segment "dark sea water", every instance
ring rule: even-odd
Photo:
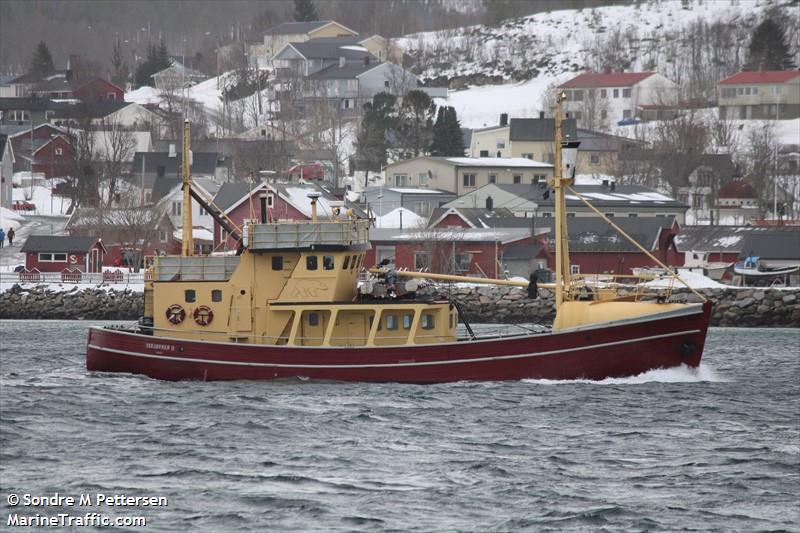
[[[597,383],[536,381],[434,385],[350,384],[300,381],[211,383],[195,382],[167,383],[136,376],[86,373],[84,362],[86,322],[0,321],[0,531],[23,529],[7,527],[8,513],[49,515],[97,510],[109,516],[147,516],[149,531],[800,531],[800,330],[711,329],[703,365],[697,372],[679,368]],[[168,508],[9,507],[8,494],[51,495],[56,492],[70,496],[99,493],[167,497]]]

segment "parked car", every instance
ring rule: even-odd
[[[23,200],[17,200],[13,202],[12,209],[15,211],[35,211],[36,207],[33,203]]]

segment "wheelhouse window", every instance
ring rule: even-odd
[[[423,313],[421,319],[421,328],[427,330],[434,329],[435,325],[435,318],[433,314],[429,313]]]
[[[398,319],[397,315],[393,314],[388,314],[386,317],[386,329],[389,330],[397,330],[398,328]]]
[[[215,290],[212,290],[211,295],[212,302],[218,302],[222,301],[222,290],[217,289],[213,289]]]
[[[272,270],[277,271],[283,270],[283,256],[272,256]]]
[[[306,266],[307,270],[317,270],[318,266],[318,262],[317,257],[316,255],[310,255],[312,256],[307,256],[306,261]]]
[[[403,329],[408,330],[410,330],[413,322],[413,314],[411,313],[404,313],[403,316]]]
[[[350,262],[350,256],[345,256],[343,264],[343,270],[347,270],[349,268]]]
[[[333,256],[329,256],[325,255],[327,256],[323,256],[323,266],[324,270],[333,270],[334,268],[334,258]]]
[[[196,293],[194,289],[189,289],[185,290],[185,302],[190,303],[195,302],[196,300]]]
[[[307,314],[308,318],[308,324],[311,326],[317,326],[319,323],[319,314],[315,312],[311,312]]]
[[[351,261],[351,270],[356,268],[357,260],[357,256],[355,255],[353,255]]]

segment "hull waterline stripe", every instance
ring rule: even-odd
[[[534,353],[472,358],[468,359],[372,364],[309,365],[272,363],[262,363],[238,361],[229,361],[184,357],[176,357],[163,355],[147,354],[97,346],[89,343],[88,347],[93,349],[127,356],[184,362],[238,366],[276,368],[325,369],[347,369],[427,366],[474,363],[535,357],[571,352],[592,350],[600,348],[634,343],[691,334],[701,333],[700,329],[692,329],[678,332],[597,344],[593,345]]]

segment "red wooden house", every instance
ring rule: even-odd
[[[84,272],[101,272],[106,249],[99,238],[92,236],[54,236],[30,235],[21,249],[26,255],[26,269],[31,270],[36,269],[41,272],[61,272],[66,269],[77,270]]]
[[[225,183],[219,190],[214,199],[214,204],[219,207],[234,224],[241,228],[245,220],[261,221],[261,196],[266,195],[267,221],[311,220],[311,200],[307,194],[314,193],[320,195],[317,199],[317,212],[320,219],[329,219],[335,206],[342,203],[328,191],[315,184],[276,183],[268,186],[265,184],[251,185],[245,182]],[[230,236],[226,235],[222,227],[215,220],[214,227],[214,248],[234,249],[238,245]],[[366,214],[351,204],[347,204],[347,209],[354,209],[360,218],[365,218]]]
[[[74,91],[74,97],[84,102],[88,102],[104,100],[109,100],[124,101],[124,90],[118,86],[102,78],[95,78],[83,84]]]

